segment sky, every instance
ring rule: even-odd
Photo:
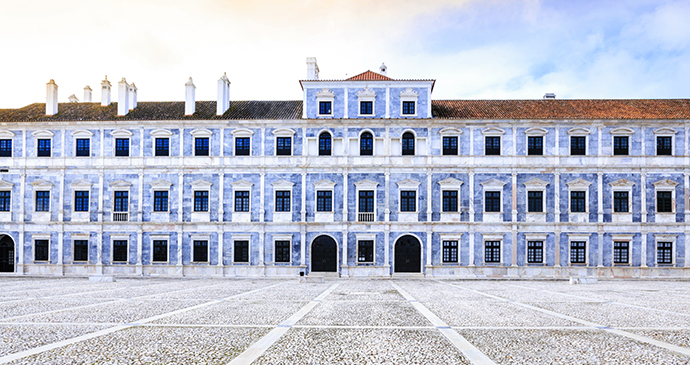
[[[138,101],[184,101],[184,85],[191,76],[195,83],[197,100],[216,100],[216,82],[225,72],[231,82],[231,100],[301,100],[302,93],[298,80],[306,78],[306,57],[317,57],[321,79],[342,79],[368,70],[377,71],[383,61],[388,68],[388,77],[436,79],[433,99],[539,99],[547,92],[555,93],[559,99],[614,98],[690,98],[690,0],[575,0],[422,0],[307,0],[301,1],[267,0],[238,1],[224,0],[33,0],[5,1],[0,8],[0,108],[16,108],[46,100],[45,85],[52,78],[59,85],[59,102],[66,102],[72,93],[82,100],[86,84],[94,90],[93,101],[100,101],[100,83],[106,75],[113,84],[113,101],[117,101],[116,83],[124,77],[138,87]]]

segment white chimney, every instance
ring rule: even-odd
[[[69,96],[68,99],[70,103],[78,103],[79,101],[75,94],[73,94]]]
[[[54,115],[58,113],[58,86],[52,78],[47,84],[46,109],[46,116],[50,116]]]
[[[124,116],[128,113],[129,109],[129,86],[124,77],[118,84],[118,90],[119,88],[118,97],[118,116]]]
[[[111,84],[107,79],[107,74],[104,79],[101,83],[102,89],[102,95],[101,106],[109,106],[111,103]]]
[[[308,57],[306,58],[307,66],[307,80],[318,80],[319,78],[319,69],[317,63],[317,61],[315,57]]]
[[[84,89],[84,102],[92,102],[92,90],[87,84]]]
[[[386,76],[387,74],[387,67],[384,62],[383,62],[379,68],[380,74]]]
[[[188,116],[195,114],[195,86],[193,82],[192,77],[190,77],[188,82],[185,85],[185,115]]]
[[[217,111],[217,115],[223,115],[229,107],[230,95],[230,82],[225,72],[224,74],[218,81],[218,92]]]
[[[129,97],[129,110],[133,110],[137,105],[137,90],[138,90],[135,84],[133,82],[129,87],[128,93]]]

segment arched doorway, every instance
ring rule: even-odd
[[[312,243],[311,256],[311,272],[337,272],[337,245],[334,239],[328,236],[323,235],[316,238]]]
[[[395,259],[394,266],[395,272],[406,273],[421,273],[421,245],[418,239],[410,235],[405,235],[398,239],[395,245]]]
[[[14,263],[15,259],[14,248],[14,242],[11,237],[7,235],[3,235],[0,239],[0,272],[14,272]]]

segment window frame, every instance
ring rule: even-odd
[[[655,138],[656,145],[655,152],[655,156],[675,156],[675,148],[676,146],[675,135],[679,132],[673,128],[663,127],[657,129],[653,131]],[[661,137],[666,137],[670,138],[671,145],[669,154],[659,154],[659,150],[658,139]]]
[[[254,184],[245,180],[238,180],[231,183],[232,205],[231,209],[233,214],[232,219],[234,221],[240,221],[237,219],[240,215],[246,217],[246,221],[251,221],[252,205],[252,198],[253,186]],[[249,191],[249,202],[248,200],[249,207],[249,211],[245,212],[239,211],[236,210],[235,191]]]
[[[251,240],[251,234],[232,234],[231,240],[233,245],[232,246],[232,264],[240,264],[251,265],[252,253],[251,247],[252,249]],[[237,261],[236,258],[237,252],[236,250],[237,246],[236,242],[242,242],[247,241],[247,261]]]
[[[333,136],[331,132],[327,130],[325,130],[320,132],[317,138],[318,150],[318,156],[332,156],[333,154],[333,145],[334,140]],[[322,139],[327,140],[328,142],[328,149],[326,150],[322,150]],[[327,138],[322,138],[323,136],[327,136]]]
[[[192,147],[193,155],[191,156],[198,157],[209,157],[213,156],[213,144],[214,142],[212,137],[214,133],[210,130],[205,128],[199,128],[191,131],[190,134],[192,137]],[[204,139],[204,138],[208,139],[208,154],[206,155],[202,154],[198,154],[197,145],[197,140],[200,139]]]
[[[273,263],[277,265],[284,265],[291,266],[292,264],[293,237],[292,234],[275,234],[272,236],[273,246]],[[287,255],[288,261],[277,261],[277,243],[286,241],[288,242],[288,251]]]
[[[274,139],[274,156],[294,156],[295,150],[295,143],[294,145],[295,140],[294,136],[296,134],[294,130],[285,128],[281,128],[273,131]],[[284,153],[278,154],[278,138],[290,138],[290,149],[289,154]]]
[[[245,128],[238,128],[231,131],[233,142],[233,150],[232,154],[235,156],[253,156],[252,149],[252,138],[254,133],[252,130]],[[246,154],[238,154],[238,143],[237,145],[239,139],[245,139],[245,138],[249,140],[249,145],[247,151],[249,152]],[[223,151],[221,151],[221,155],[224,155]]]
[[[398,190],[398,198],[399,196],[398,205],[398,214],[418,214],[419,212],[420,199],[419,198],[419,187],[421,183],[410,179],[407,179],[397,182]],[[414,210],[402,211],[403,206],[403,192],[414,192]]]
[[[317,92],[315,96],[316,98],[316,117],[334,117],[334,106],[335,93],[327,88],[323,88]],[[330,102],[330,113],[321,113],[321,102]]]
[[[534,265],[535,266],[542,265],[542,266],[546,265],[546,251],[545,249],[546,235],[541,235],[537,236],[533,235],[529,235],[525,234],[525,262],[526,266]],[[540,254],[541,261],[530,261],[530,250],[537,250],[537,248],[541,251]],[[538,241],[541,245],[530,249],[530,243],[537,243]]]
[[[527,156],[541,156],[545,155],[546,149],[546,136],[549,132],[543,128],[534,128],[530,128],[525,131],[525,148]],[[530,153],[530,145],[529,141],[534,138],[541,138],[541,148],[540,153]]]
[[[111,240],[110,263],[113,264],[130,264],[130,235],[114,235],[109,239]],[[115,261],[115,241],[126,241],[126,260],[121,260]]]
[[[373,214],[373,218],[372,222],[376,222],[378,219],[377,205],[378,191],[378,183],[371,180],[366,179],[354,183],[355,187],[355,205],[356,217],[355,221],[359,221],[359,213],[369,213]],[[373,191],[373,212],[362,212],[360,208],[360,191]]]
[[[313,183],[314,189],[314,200],[315,204],[314,209],[315,214],[335,214],[335,197],[334,188],[337,183],[324,179],[321,180]],[[331,211],[319,211],[318,208],[319,207],[318,202],[319,197],[318,196],[318,191],[327,191],[331,193]]]
[[[78,213],[86,213],[90,212],[90,204],[91,200],[90,187],[89,185],[89,189],[80,189],[78,190],[73,188],[73,195],[74,199],[73,201],[72,208],[73,212]],[[78,207],[78,199],[84,199],[84,197],[77,197],[78,193],[86,193],[87,195],[85,199],[86,199],[86,210],[79,210]]]
[[[590,242],[590,235],[574,234],[568,234],[568,266],[589,266]],[[584,255],[585,261],[584,263],[576,262],[572,262],[572,256],[573,242],[584,242]]]
[[[375,136],[373,132],[369,130],[362,130],[359,135],[358,142],[359,140],[359,156],[375,156],[375,143]],[[371,154],[362,154],[362,151],[367,151],[362,149],[362,143],[364,139],[363,137],[366,133],[367,134],[371,136]]]
[[[463,183],[461,180],[456,179],[451,177],[445,179],[438,182],[441,191],[440,198],[440,205],[441,215],[448,214],[446,215],[458,214],[458,215],[462,213],[462,200],[461,187]],[[444,191],[455,191],[457,195],[457,211],[444,211]]]
[[[32,248],[32,263],[40,262],[41,263],[51,263],[51,234],[31,234]],[[46,252],[47,256],[46,259],[37,259],[38,250],[37,249],[37,241],[47,241]]]
[[[210,191],[203,189],[193,189],[192,213],[210,213]],[[199,205],[198,203],[199,198]]]
[[[355,259],[356,265],[362,265],[364,266],[375,265],[376,261],[376,252],[377,242],[375,233],[356,233],[356,246]],[[366,242],[371,240],[372,244],[372,261],[359,261],[360,255],[360,242]]]
[[[462,251],[462,233],[439,233],[440,247],[441,247],[440,256],[441,265],[454,266],[461,265],[463,249]],[[456,255],[457,261],[445,261],[445,249],[444,242],[447,242],[454,241],[457,243],[456,250]]]
[[[132,146],[131,139],[134,133],[129,130],[123,129],[117,129],[110,132],[110,135],[112,139],[112,157],[132,157]],[[117,139],[126,139],[128,148],[127,151],[127,155],[118,155]]]
[[[625,235],[611,234],[611,262],[612,266],[632,266],[633,239],[633,235]],[[618,259],[616,256],[616,243],[625,243],[627,247],[626,248],[627,260],[624,262],[620,261],[620,254]],[[618,248],[619,254],[622,248],[620,247]]]
[[[410,87],[408,87],[400,93],[399,97],[400,101],[399,108],[399,115],[401,118],[410,117],[417,117],[419,113],[418,112],[419,108],[418,101],[419,96],[418,92],[414,90]],[[414,113],[403,113],[405,104],[410,102],[413,102]]]
[[[484,137],[484,156],[499,156],[503,155],[503,150],[502,152],[503,145],[502,141],[505,130],[495,127],[488,127],[481,131],[481,132]],[[492,154],[487,153],[487,137],[497,137],[499,142],[498,153],[490,153]]]
[[[376,93],[372,90],[365,86],[365,88],[361,90],[357,93],[358,102],[357,103],[357,113],[358,117],[374,117],[376,113]],[[371,102],[371,113],[362,113],[362,103]]]
[[[611,135],[611,156],[631,156],[630,152],[631,152],[632,141],[632,137],[634,133],[633,129],[622,127],[618,127],[610,131]],[[615,145],[615,141],[617,137],[627,137],[627,153],[625,154],[616,153]]]
[[[91,157],[92,155],[91,143],[94,133],[88,130],[82,129],[83,130],[78,130],[71,132],[73,143],[73,157]],[[82,156],[79,155],[80,151],[79,150],[79,140],[87,140],[89,145],[88,152],[86,155]]]
[[[5,213],[5,214],[10,213],[14,210],[12,209],[13,201],[13,184],[5,181],[0,181],[0,193],[9,193],[9,197],[7,197],[8,201],[5,205],[4,202],[5,197],[0,197],[0,214]],[[2,210],[5,206],[9,209],[6,210]]]
[[[39,213],[51,213],[51,203],[52,193],[51,195],[52,190],[50,189],[46,190],[42,189],[43,190],[34,190],[34,212]],[[48,206],[47,209],[43,209],[39,210],[39,199],[38,195],[39,191],[41,193],[48,193],[48,197],[41,197],[43,202],[43,199],[47,198],[47,202]],[[42,209],[45,204],[44,204],[41,205]]]
[[[52,151],[53,147],[52,140],[55,135],[53,132],[46,130],[39,130],[32,133],[33,138],[34,137],[36,157],[52,157]],[[39,154],[39,140],[48,140],[49,145],[48,154],[44,155]],[[24,153],[26,154],[26,150]]]
[[[72,234],[71,239],[71,243],[72,253],[71,257],[72,259],[72,263],[76,263],[80,264],[89,263],[90,261],[90,247],[91,249],[90,234]],[[77,259],[77,241],[86,241],[86,259]]]
[[[635,183],[626,179],[620,179],[608,184],[611,186],[611,215],[632,215],[633,209],[633,197],[632,190]],[[618,192],[627,192],[628,196],[628,208],[627,212],[615,212],[615,194]]]
[[[211,265],[211,257],[210,253],[211,241],[211,234],[194,234],[190,236],[190,247],[192,251],[190,257],[190,264],[204,264]],[[206,242],[206,260],[204,261],[200,260],[196,260],[196,242]]]
[[[172,131],[165,129],[157,129],[150,132],[150,135],[152,139],[152,156],[157,157],[171,157],[172,155],[171,151],[172,151],[171,147],[172,137],[174,135]],[[158,155],[157,140],[166,138],[168,141],[168,147],[166,155]]]
[[[675,215],[677,211],[676,189],[679,183],[669,179],[663,179],[652,184],[655,190],[654,195],[655,202],[654,209],[655,214],[666,215]],[[661,192],[671,192],[671,212],[659,212],[659,205],[658,194]]]
[[[149,236],[150,242],[150,264],[170,264],[170,239],[169,235],[165,234],[153,234]],[[155,260],[156,256],[156,242],[165,241],[165,250],[166,260]]]
[[[503,261],[503,239],[504,239],[503,235],[483,235],[482,240],[483,238],[483,245],[484,251],[483,260],[485,265],[502,265]],[[493,260],[494,252],[491,253],[492,261],[487,261],[487,242],[492,242],[492,249],[494,247],[493,242],[498,242],[498,260]]]
[[[16,136],[16,134],[8,130],[0,130],[0,147],[9,147],[9,152],[0,149],[0,157],[14,157],[14,139]],[[9,142],[9,146],[2,146],[5,142]],[[26,154],[26,151],[23,152]]]
[[[525,213],[528,215],[544,215],[548,213],[547,194],[547,187],[550,183],[537,178],[534,178],[522,184],[525,186],[525,203],[526,201]],[[529,194],[535,192],[541,193],[541,211],[530,211],[530,199]]]
[[[585,156],[589,155],[588,151],[589,143],[589,139],[588,137],[591,132],[589,129],[580,127],[575,127],[568,130],[567,134],[571,137],[569,141],[569,156]],[[584,154],[573,154],[572,137],[584,137],[585,144],[584,149]]]
[[[677,267],[676,255],[677,256],[677,234],[654,234],[654,260],[655,266],[660,267]],[[659,262],[659,243],[671,243],[671,263],[663,263]]]
[[[405,130],[401,135],[400,142],[400,150],[402,156],[416,156],[416,144],[417,139],[416,135],[413,131],[409,130]],[[412,145],[410,150],[410,139]],[[405,145],[408,145],[406,150]],[[407,141],[407,143],[404,142]]]
[[[170,194],[172,183],[161,179],[159,179],[154,181],[149,184],[151,188],[152,193],[151,198],[152,198],[151,205],[151,213],[154,214],[168,213],[171,212],[171,207],[170,209],[171,203],[170,198],[171,194]],[[167,192],[167,210],[157,211],[156,208],[156,192]]]
[[[583,179],[579,178],[578,179],[565,183],[568,187],[568,214],[589,214],[590,211],[589,206],[589,188],[592,183]],[[585,212],[574,212],[572,209],[572,204],[571,193],[574,192],[585,192]]]

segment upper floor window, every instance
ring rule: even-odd
[[[250,138],[248,137],[237,137],[235,140],[235,155],[238,156],[249,156],[250,154]]]
[[[672,201],[673,203],[672,191],[657,191],[657,213],[673,213],[673,206]]]
[[[416,104],[418,100],[418,92],[411,88],[407,88],[399,94],[401,103],[400,105],[401,111],[401,116],[416,116]]]
[[[528,155],[543,155],[543,137],[541,136],[528,136]]]
[[[629,155],[629,137],[627,136],[614,136],[613,143],[614,155]]]
[[[7,212],[11,211],[11,191],[0,191],[0,211],[3,212]]]
[[[89,210],[89,191],[75,191],[75,200],[74,211],[77,212],[88,212]]]
[[[402,155],[415,155],[415,139],[414,135],[410,132],[405,132],[402,137]]]
[[[331,155],[332,145],[332,141],[331,136],[328,132],[324,132],[319,135],[319,155],[322,156],[329,156]]]
[[[571,155],[586,155],[586,137],[584,136],[571,136],[570,141],[571,141],[570,145]]]
[[[36,191],[36,211],[39,212],[49,212],[50,210],[50,191]]]
[[[456,136],[444,136],[443,139],[443,155],[458,155],[458,137]]]
[[[416,191],[400,191],[400,208],[401,212],[416,212]]]
[[[501,137],[497,136],[486,136],[485,139],[485,155],[500,155],[501,153]]]
[[[208,202],[209,192],[204,190],[205,191],[194,191],[194,211],[197,212],[205,212],[209,211]]]
[[[657,136],[657,155],[672,155],[672,137],[670,136]]]
[[[209,156],[210,152],[209,146],[210,140],[210,138],[206,137],[198,137],[196,138],[195,139],[195,156]]]
[[[498,191],[486,191],[485,194],[485,212],[501,212],[500,192]]]
[[[275,212],[290,212],[290,201],[291,191],[276,191],[275,205]]]
[[[626,191],[614,191],[614,212],[621,212],[625,213],[629,212],[629,193]]]
[[[582,213],[586,212],[586,191],[571,191],[571,203],[570,205],[572,213]]]
[[[79,157],[86,157],[90,156],[90,139],[86,138],[78,138],[80,139],[76,139],[76,156]]]
[[[416,114],[415,110],[415,106],[416,102],[414,101],[403,101],[402,104],[402,114],[405,115],[412,115]]]
[[[373,135],[369,132],[365,132],[361,134],[360,139],[360,155],[365,156],[369,156],[373,155]]]
[[[373,114],[373,101],[361,101],[360,104],[360,114],[363,115],[369,115]]]
[[[317,112],[317,116],[333,116],[333,108],[332,108],[335,97],[335,93],[327,88],[324,88],[316,92],[317,107],[318,106]]]
[[[322,115],[331,115],[332,113],[332,102],[330,101],[320,101],[319,104],[319,114]]]
[[[235,211],[238,212],[249,212],[250,208],[249,203],[250,200],[249,191],[235,191]]]
[[[169,138],[156,138],[155,141],[155,156],[168,156],[170,155],[169,148]]]
[[[276,155],[280,155],[279,156],[283,155],[288,156],[292,155],[292,146],[291,148],[292,137],[276,137]]]
[[[528,194],[528,212],[543,212],[543,192],[541,191],[529,191]]]
[[[10,139],[0,139],[0,157],[12,157],[12,140]]]
[[[51,155],[51,139],[38,139],[37,144],[38,142],[37,149],[37,156],[40,157],[50,157]]]
[[[115,156],[123,156],[125,157],[130,155],[130,142],[129,138],[116,138],[115,142],[116,142]]]
[[[168,210],[168,196],[169,192],[167,191],[154,191],[154,212],[167,212]]]
[[[443,190],[442,195],[442,206],[443,212],[458,212],[458,190]]]
[[[116,212],[128,212],[128,198],[129,192],[127,191],[115,191],[114,194],[114,205],[113,210]]]
[[[363,190],[359,192],[359,197],[358,212],[363,213],[374,213],[374,191],[370,190]]]
[[[332,212],[332,191],[328,190],[329,191],[317,191],[317,212]]]

